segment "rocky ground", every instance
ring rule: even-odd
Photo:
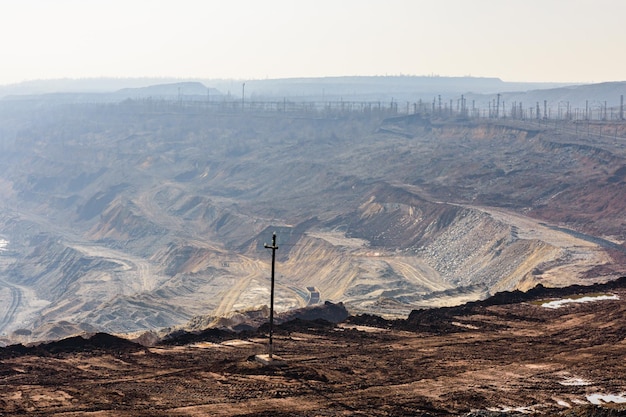
[[[171,337],[153,346],[143,346],[105,334],[97,334],[88,339],[77,337],[34,347],[12,346],[0,350],[0,415],[94,416],[483,416],[545,415],[556,416],[617,416],[626,414],[626,348],[626,279],[602,285],[561,289],[536,288],[528,292],[499,293],[493,298],[456,307],[415,311],[405,320],[386,320],[372,315],[353,316],[336,325],[324,320],[305,321],[298,319],[282,323],[275,332],[275,353],[286,362],[284,367],[268,367],[254,360],[254,355],[266,353],[267,327],[238,334],[214,329]]]

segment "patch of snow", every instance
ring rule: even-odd
[[[475,330],[477,330],[480,328],[474,325],[458,322],[451,322],[452,325],[459,327]]]
[[[580,378],[572,377],[558,383],[564,386],[584,386],[591,385],[591,382]]]
[[[557,309],[568,303],[581,303],[598,301],[609,300],[619,300],[619,297],[616,295],[601,295],[597,296],[589,296],[578,298],[570,298],[552,301],[544,303],[541,306],[545,308]]]
[[[597,405],[601,405],[604,403],[610,403],[608,402],[617,403],[626,403],[626,393],[622,393],[618,395],[612,394],[597,394],[593,394],[587,395],[587,400],[591,403]]]
[[[7,240],[0,238],[0,252],[5,251],[6,251],[6,248],[9,242]]]
[[[488,408],[487,410],[489,411],[505,413],[515,412],[525,414],[531,414],[533,411],[533,407],[531,406],[515,407],[517,408],[505,407],[504,406],[500,408]]]

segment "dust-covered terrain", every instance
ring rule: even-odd
[[[416,308],[457,305],[505,290],[599,282],[615,279],[625,273],[626,124],[618,121],[597,122],[584,128],[566,121],[557,126],[540,120],[521,121],[444,118],[426,114],[397,115],[397,109],[376,108],[282,111],[209,107],[201,103],[134,99],[110,104],[69,104],[25,99],[0,102],[0,270],[0,329],[3,344],[54,339],[90,331],[129,333],[180,325],[200,316],[207,320],[268,304],[270,253],[263,246],[275,231],[278,235],[276,305],[279,312],[325,301],[342,302],[352,314],[373,313],[389,318],[405,317]]]
[[[295,319],[282,322],[274,331],[274,348],[284,367],[267,367],[255,360],[255,355],[267,352],[267,326],[238,333],[212,328],[191,332],[175,332],[146,346],[101,333],[28,347],[20,345],[0,349],[0,406],[2,415],[69,416],[461,416],[486,417],[531,415],[540,416],[620,416],[626,413],[626,369],[624,360],[626,327],[626,278],[603,285],[557,289],[537,287],[527,292],[498,293],[495,297],[455,307],[415,310],[407,319],[389,320],[370,315],[345,317],[342,305],[316,307],[317,317],[302,310]]]

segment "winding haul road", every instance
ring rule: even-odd
[[[23,291],[15,285],[9,283],[4,280],[0,280],[0,287],[8,288],[10,300],[5,300],[7,308],[2,311],[2,316],[0,316],[0,334],[4,332],[5,328],[9,325],[14,322],[15,317],[23,300]]]

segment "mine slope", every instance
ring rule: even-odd
[[[401,116],[387,109],[282,112],[260,109],[243,112],[232,108],[208,108],[201,104],[148,100],[128,100],[115,104],[68,104],[27,101],[0,102],[0,238],[7,242],[0,254],[0,331],[3,344],[57,339],[87,331],[129,333],[183,325],[192,319],[203,321],[268,304],[270,253],[263,246],[275,231],[278,237],[276,291],[276,310],[285,311],[323,301],[342,302],[352,314],[368,313],[401,319],[417,308],[457,305],[505,290],[609,281],[624,274],[625,250],[626,124],[619,122],[596,122],[583,128],[564,122],[557,126],[542,121],[474,120],[441,119],[420,114]]]
[[[146,346],[101,332],[28,347],[19,344],[0,349],[0,406],[3,415],[92,416],[428,416],[502,417],[523,415],[596,417],[621,416],[626,413],[626,368],[624,359],[626,327],[626,277],[604,284],[553,289],[539,286],[525,293],[519,291],[499,293],[486,300],[453,307],[416,310],[406,319],[387,320],[373,315],[344,316],[344,307],[330,304],[304,309],[274,329],[275,353],[285,363],[283,367],[267,367],[253,359],[267,351],[267,325],[236,332],[213,328],[173,333]]]

